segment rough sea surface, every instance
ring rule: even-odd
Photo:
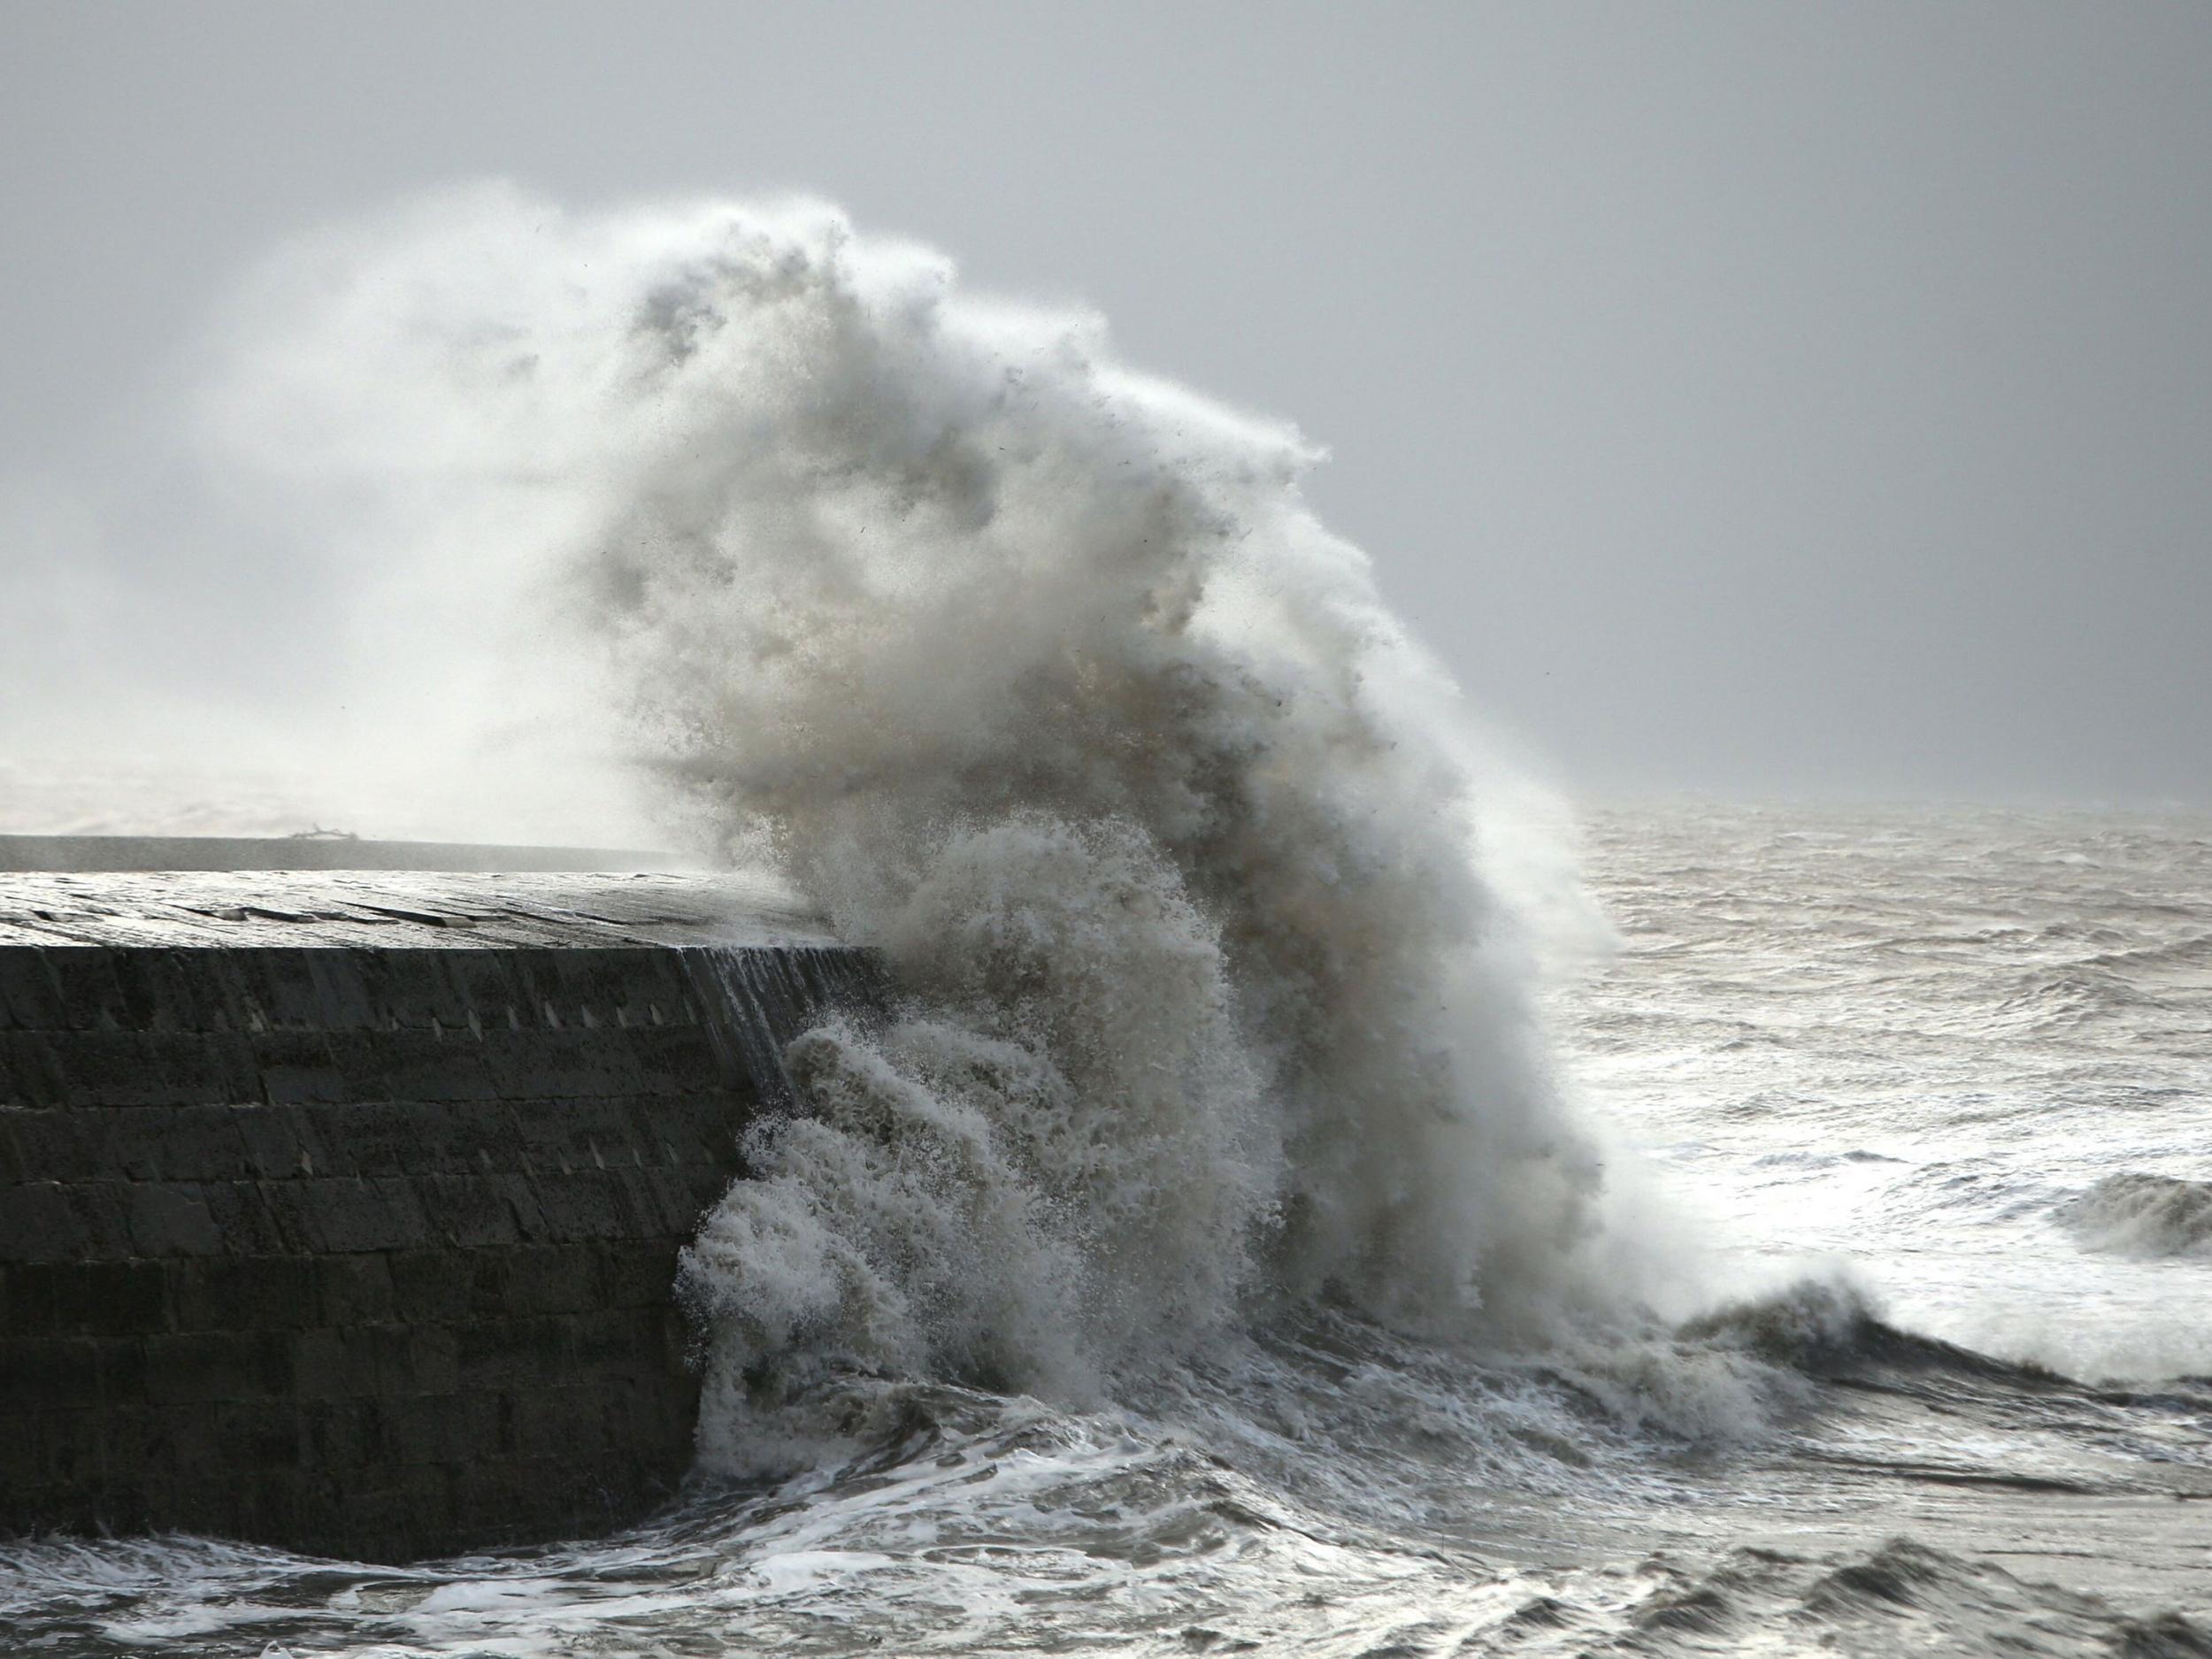
[[[1012,1392],[833,1368],[795,1385],[812,1423],[841,1425],[841,1448],[782,1480],[707,1479],[685,1508],[620,1537],[393,1570],[179,1538],[0,1545],[0,1649],[73,1655],[525,1655],[1035,1652],[1416,1654],[2212,1655],[2212,822],[1959,810],[1672,807],[1598,812],[1586,826],[1588,873],[1620,949],[1549,994],[1562,1089],[1612,1135],[1610,1179],[1648,1187],[1649,1241],[1720,1307],[1632,1338],[1618,1328],[1527,1343],[1413,1339],[1326,1299],[1284,1305],[1078,1408]]]

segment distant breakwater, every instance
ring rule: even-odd
[[[703,877],[277,875],[0,876],[0,1532],[183,1530],[383,1561],[595,1532],[636,1517],[674,1492],[689,1465],[698,1386],[672,1288],[678,1252],[735,1174],[746,1122],[781,1102],[780,1045],[824,1008],[873,995],[870,961],[752,895]]]

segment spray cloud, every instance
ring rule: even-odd
[[[887,1022],[826,1024],[790,1056],[810,1112],[754,1131],[751,1170],[704,1227],[686,1272],[715,1334],[711,1385],[735,1411],[770,1362],[815,1361],[1079,1393],[1284,1298],[1333,1297],[1399,1325],[1525,1332],[1587,1295],[1600,1162],[1551,1080],[1532,1007],[1538,950],[1527,910],[1504,891],[1490,767],[1448,681],[1380,603],[1365,557],[1317,522],[1298,487],[1316,453],[1291,430],[1233,412],[1118,364],[1096,319],[967,296],[937,255],[858,235],[830,208],[694,204],[580,216],[500,188],[465,193],[307,245],[248,296],[257,340],[209,405],[212,431],[265,475],[349,494],[405,613],[466,614],[541,596],[530,670],[447,683],[444,698],[619,710],[623,740],[694,833],[732,859],[772,862],[851,935],[882,948],[902,998]]]

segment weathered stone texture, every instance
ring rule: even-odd
[[[673,1491],[689,1461],[696,1387],[672,1287],[678,1250],[739,1169],[742,1125],[780,1087],[776,1048],[812,1010],[866,994],[856,953],[810,945],[749,947],[741,955],[655,946],[484,949],[176,949],[0,946],[0,1530],[180,1528],[384,1560],[590,1531],[633,1518]]]

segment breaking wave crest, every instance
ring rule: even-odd
[[[898,990],[894,1009],[826,1023],[788,1056],[804,1110],[753,1132],[750,1165],[687,1257],[685,1291],[710,1328],[709,1432],[826,1371],[946,1377],[1079,1399],[1279,1303],[1330,1301],[1404,1331],[1524,1339],[1609,1304],[1631,1256],[1600,1225],[1601,1157],[1552,1078],[1532,1000],[1547,947],[1536,912],[1578,916],[1578,888],[1525,889],[1525,788],[1485,762],[1453,685],[1384,607],[1363,554],[1320,525],[1299,491],[1315,451],[1297,435],[1124,367],[1093,317],[1021,309],[963,293],[939,256],[859,236],[829,208],[703,205],[584,216],[499,190],[417,208],[394,233],[324,249],[271,292],[296,312],[266,361],[319,369],[239,380],[217,407],[301,472],[435,478],[436,522],[479,526],[542,587],[549,572],[608,660],[641,752],[695,833],[730,859],[772,863],[849,935],[879,946]]]
[[[2212,1255],[2212,1184],[2131,1171],[2108,1177],[2062,1208],[2062,1218],[2085,1245],[2094,1249],[2152,1257]]]
[[[1770,1548],[1738,1548],[1712,1567],[1687,1568],[1661,1554],[1643,1563],[1637,1600],[1624,1609],[1625,1628],[1606,1647],[1632,1655],[1809,1650],[1870,1655],[1922,1650],[1962,1654],[2031,1651],[2099,1651],[2139,1659],[2198,1659],[2212,1652],[2212,1636],[2177,1612],[2132,1618],[2099,1597],[2015,1576],[1995,1563],[1965,1559],[1904,1535],[1840,1563],[1816,1561]],[[1540,1600],[1517,1612],[1517,1623],[1540,1631],[1568,1623],[1557,1604]]]

